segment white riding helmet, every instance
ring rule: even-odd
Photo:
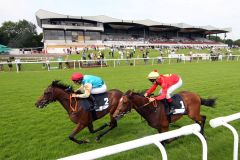
[[[147,78],[150,79],[157,79],[159,76],[159,74],[157,70],[155,70],[149,73]]]

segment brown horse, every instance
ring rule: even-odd
[[[104,135],[117,126],[117,122],[112,116],[114,112],[123,93],[120,91],[115,89],[108,91],[109,107],[106,109],[102,111],[97,111],[95,116],[96,116],[94,119],[91,111],[87,111],[77,102],[82,100],[80,99],[69,98],[73,91],[71,88],[69,90],[69,86],[63,84],[58,81],[53,81],[51,85],[50,84],[46,90],[45,90],[43,95],[35,104],[38,108],[42,108],[48,105],[49,103],[57,101],[60,102],[67,112],[71,121],[77,124],[76,128],[73,131],[69,136],[69,139],[79,144],[86,143],[89,141],[85,140],[78,140],[75,138],[76,134],[77,134],[86,127],[88,127],[90,133],[94,133],[103,129],[107,126],[109,126],[109,129],[98,135],[96,138],[97,142]],[[99,119],[106,115],[106,114],[110,113],[110,122],[111,123],[107,124],[106,123],[97,129],[95,131],[93,128],[93,124],[92,124],[94,120]]]
[[[118,119],[122,117],[132,109],[132,108],[136,110],[143,118],[145,118],[149,125],[150,126],[158,130],[159,133],[166,132],[168,131],[169,127],[169,123],[174,122],[181,118],[183,114],[178,114],[170,116],[170,117],[166,115],[164,104],[160,101],[154,101],[150,103],[149,102],[148,98],[145,97],[138,93],[128,90],[122,97],[114,114],[113,115],[114,118]],[[183,100],[186,107],[186,113],[189,117],[201,126],[201,133],[204,134],[204,126],[206,118],[206,116],[200,114],[200,106],[203,105],[207,106],[212,107],[215,105],[215,100],[217,99],[204,99],[202,98],[198,95],[194,93],[186,91],[183,91],[179,93]]]

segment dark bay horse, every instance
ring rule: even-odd
[[[168,131],[170,122],[174,122],[181,118],[183,114],[177,114],[170,117],[166,115],[164,104],[160,101],[154,101],[150,103],[149,102],[148,98],[145,97],[138,93],[128,90],[122,97],[114,114],[113,115],[114,118],[118,119],[122,117],[127,113],[133,108],[134,109],[148,122],[149,126],[150,126],[158,130],[159,133],[166,132]],[[200,114],[200,109],[201,105],[212,107],[215,105],[215,100],[217,99],[204,99],[202,98],[198,95],[192,92],[184,91],[183,91],[179,93],[183,100],[186,107],[186,115],[193,120],[201,126],[201,133],[204,134],[204,126],[206,118],[206,116]]]
[[[69,91],[69,86],[63,84],[58,81],[53,81],[51,85],[49,85],[47,89],[45,89],[44,93],[42,96],[35,104],[38,108],[42,108],[48,105],[49,103],[57,101],[64,107],[68,114],[71,121],[77,124],[76,128],[73,131],[69,136],[69,139],[79,144],[86,143],[89,141],[85,140],[78,140],[75,138],[76,134],[77,134],[86,127],[88,127],[90,133],[94,133],[103,129],[107,126],[109,126],[109,129],[98,135],[96,138],[97,142],[104,135],[117,126],[117,122],[112,116],[118,105],[118,103],[123,93],[119,90],[115,89],[111,90],[108,91],[109,106],[106,110],[96,112],[96,118],[94,119],[91,111],[87,111],[83,109],[78,102],[82,100],[80,99],[70,98],[70,95],[74,92],[71,88]],[[95,131],[93,128],[93,124],[92,124],[94,120],[99,119],[109,113],[110,115],[110,122],[111,123],[107,124],[106,123],[97,129]]]

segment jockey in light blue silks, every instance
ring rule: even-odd
[[[97,104],[95,98],[90,94],[98,94],[103,93],[107,91],[107,88],[103,80],[99,77],[91,75],[84,75],[80,73],[74,73],[71,77],[71,79],[75,84],[80,85],[81,85],[79,89],[77,89],[81,91],[81,94],[72,94],[72,97],[85,98],[90,98],[92,101],[95,109],[96,107],[97,109]]]

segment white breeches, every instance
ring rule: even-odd
[[[174,91],[182,86],[182,79],[180,78],[178,82],[170,87],[169,87],[167,91],[166,98],[167,99],[171,98],[171,93],[175,92]],[[159,93],[161,94],[162,92],[162,88]]]
[[[98,94],[103,93],[107,91],[107,88],[105,84],[104,84],[99,88],[92,88],[91,93],[92,94]]]

